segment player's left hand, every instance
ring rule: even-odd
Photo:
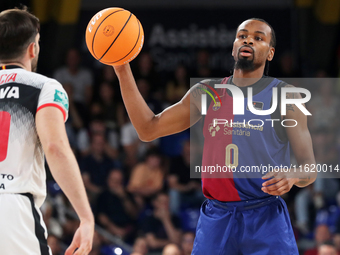
[[[281,172],[270,172],[265,175],[261,178],[269,181],[265,181],[262,185],[263,187],[260,189],[264,192],[271,195],[280,196],[290,191],[290,190],[295,183],[299,181],[299,179],[298,178],[294,178],[291,173]]]
[[[83,221],[85,222],[81,222],[79,227],[75,233],[74,237],[72,241],[72,242],[68,248],[65,253],[65,255],[88,255],[92,249],[92,245],[94,233],[94,222],[92,221]]]

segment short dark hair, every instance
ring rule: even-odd
[[[40,30],[40,26],[39,19],[28,11],[26,6],[22,6],[24,7],[5,10],[0,13],[0,61],[7,60],[12,60],[17,58],[23,55],[25,51],[29,44],[35,41],[35,37]]]
[[[254,20],[262,22],[269,26],[271,30],[271,37],[270,46],[274,47],[275,49],[276,45],[276,39],[275,32],[273,28],[268,22],[263,19],[259,18],[251,18],[246,20]]]

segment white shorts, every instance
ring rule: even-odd
[[[1,254],[8,255],[53,255],[47,245],[47,232],[45,224],[44,224],[40,210],[34,205],[32,194],[0,194],[0,246]]]

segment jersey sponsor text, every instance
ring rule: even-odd
[[[7,98],[19,98],[19,87],[15,86],[11,87],[9,86],[5,88],[1,88],[0,91],[0,99]]]
[[[5,83],[14,82],[15,82],[17,74],[18,73],[11,73],[9,74],[4,74],[0,75],[0,85]]]

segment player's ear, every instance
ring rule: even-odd
[[[274,47],[270,47],[270,48],[267,58],[268,61],[272,61],[273,57],[274,57],[275,49]]]
[[[37,43],[34,42],[30,43],[27,49],[30,59],[33,59],[36,55],[37,54],[36,50],[37,52],[36,48],[36,44]]]

